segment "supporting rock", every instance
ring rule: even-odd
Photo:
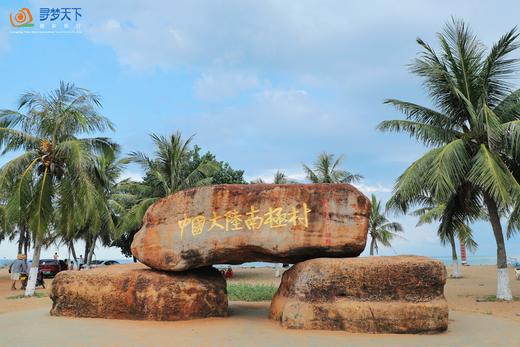
[[[53,304],[50,314],[56,316],[92,317],[99,318],[154,320],[183,320],[199,318],[226,316],[228,304],[225,280],[215,268],[204,268],[188,272],[168,273],[152,270],[140,265],[129,265],[118,265],[85,271],[70,271],[60,272],[53,281],[51,296]]]
[[[289,328],[308,329],[343,330],[351,332],[378,333],[423,333],[443,331],[448,327],[448,306],[443,294],[443,288],[446,281],[446,271],[442,262],[423,257],[407,256],[379,257],[340,259],[322,258],[310,260],[297,264],[283,275],[281,284],[271,304],[270,311],[270,318],[280,321],[282,325]]]

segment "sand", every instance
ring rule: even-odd
[[[445,293],[450,309],[450,326],[446,333],[435,335],[371,335],[321,331],[296,331],[283,329],[277,323],[266,319],[269,302],[258,303],[230,302],[230,317],[178,322],[151,322],[93,319],[76,319],[48,316],[51,303],[49,297],[25,299],[6,299],[10,296],[22,294],[22,291],[11,292],[8,275],[6,269],[0,270],[0,346],[34,346],[34,336],[38,336],[38,346],[140,346],[144,345],[155,346],[179,344],[192,346],[285,346],[289,345],[312,346],[372,346],[517,346],[520,340],[520,302],[477,302],[477,298],[495,294],[495,266],[471,266],[462,268],[464,279],[449,279],[445,288]],[[231,281],[237,283],[257,283],[278,285],[280,279],[274,277],[274,268],[234,268],[235,276]],[[513,294],[520,297],[520,282],[514,279],[513,270],[509,269]],[[47,294],[48,288],[36,291]],[[46,279],[49,288],[52,279]]]

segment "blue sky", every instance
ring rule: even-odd
[[[122,145],[123,152],[152,150],[149,133],[167,134],[179,130],[186,135],[196,134],[195,142],[235,167],[246,170],[246,179],[261,177],[269,180],[277,169],[283,170],[291,177],[303,180],[302,163],[310,163],[323,151],[346,155],[345,168],[363,175],[365,179],[358,185],[366,194],[373,193],[383,200],[388,199],[395,178],[426,149],[402,134],[384,134],[376,131],[375,126],[382,120],[401,116],[381,102],[386,98],[399,98],[424,104],[428,102],[419,80],[407,72],[407,65],[417,54],[416,36],[435,44],[435,34],[451,16],[466,19],[486,46],[517,24],[520,5],[517,1],[501,1],[501,6],[485,1],[187,1],[74,1],[3,1],[0,5],[0,74],[2,78],[1,108],[14,108],[21,92],[29,90],[48,91],[57,87],[60,80],[71,82],[100,94],[103,99],[103,113],[117,125],[117,131],[110,135]],[[8,14],[28,6],[38,24],[39,7],[80,7],[81,34],[12,34]],[[449,250],[440,246],[435,233],[435,225],[415,228],[415,218],[399,216],[406,229],[403,239],[395,241],[393,249],[381,249],[381,254],[401,254],[450,255]],[[480,246],[477,255],[495,255],[495,243],[488,223],[475,225],[475,236]],[[16,248],[5,242],[0,245],[0,257],[12,257]],[[519,238],[508,241],[509,255],[520,255],[520,242]],[[98,249],[98,257],[119,257],[117,250]],[[141,173],[137,167],[129,167],[125,175],[138,178]]]

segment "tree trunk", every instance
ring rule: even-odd
[[[281,263],[277,263],[275,266],[275,278],[276,278],[280,277],[281,273],[282,264]]]
[[[34,248],[34,252],[31,267],[29,273],[29,277],[25,292],[25,296],[33,296],[35,291],[36,283],[38,272],[39,263],[42,244],[40,240],[36,237]]]
[[[465,246],[464,242],[459,240],[460,244],[461,259],[461,263],[463,266],[467,265],[466,249]]]
[[[70,249],[74,260],[77,264],[77,256],[75,250],[74,244],[73,241],[70,241]]]
[[[374,237],[371,238],[370,251],[370,256],[373,256],[374,254],[375,247],[376,241]]]
[[[25,231],[22,229],[19,230],[18,248],[18,254],[22,254],[24,244],[25,240]]]
[[[97,239],[97,235],[95,236],[94,236],[91,243],[90,248],[88,252],[88,255],[86,259],[86,264],[89,265],[90,265],[96,244]]]
[[[86,264],[88,259],[88,255],[90,248],[91,241],[90,239],[90,235],[86,235],[85,240],[85,247],[83,255],[84,255],[84,263]]]
[[[24,255],[26,255],[28,254],[29,246],[30,248],[31,235],[28,229],[28,228],[25,227],[23,228],[25,236],[24,237]]]
[[[507,269],[507,260],[504,237],[496,203],[492,198],[485,194],[484,199],[487,207],[490,220],[497,246],[497,288],[496,299],[503,300],[512,301],[512,296]]]
[[[452,253],[452,257],[453,265],[451,277],[455,278],[459,278],[462,277],[459,272],[459,267],[457,254],[455,241],[453,235],[451,235],[450,238],[450,242]]]
[[[67,256],[67,270],[71,270],[74,268],[72,267],[71,266],[71,253],[70,244],[68,245]]]

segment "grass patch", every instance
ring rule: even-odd
[[[488,296],[478,297],[477,296],[476,301],[479,302],[503,302],[504,300],[497,299],[495,295],[486,295]],[[513,300],[511,301],[520,301],[520,297],[518,296],[513,296]]]
[[[228,284],[227,288],[229,300],[234,301],[270,301],[276,292],[278,287],[271,285],[266,285],[262,284],[254,285],[242,283],[236,284]]]
[[[7,297],[7,299],[17,299],[32,298],[30,297],[25,297],[25,295],[23,294],[18,294],[20,295],[16,295]],[[33,296],[31,297],[41,298],[49,296],[45,293],[35,292]]]

